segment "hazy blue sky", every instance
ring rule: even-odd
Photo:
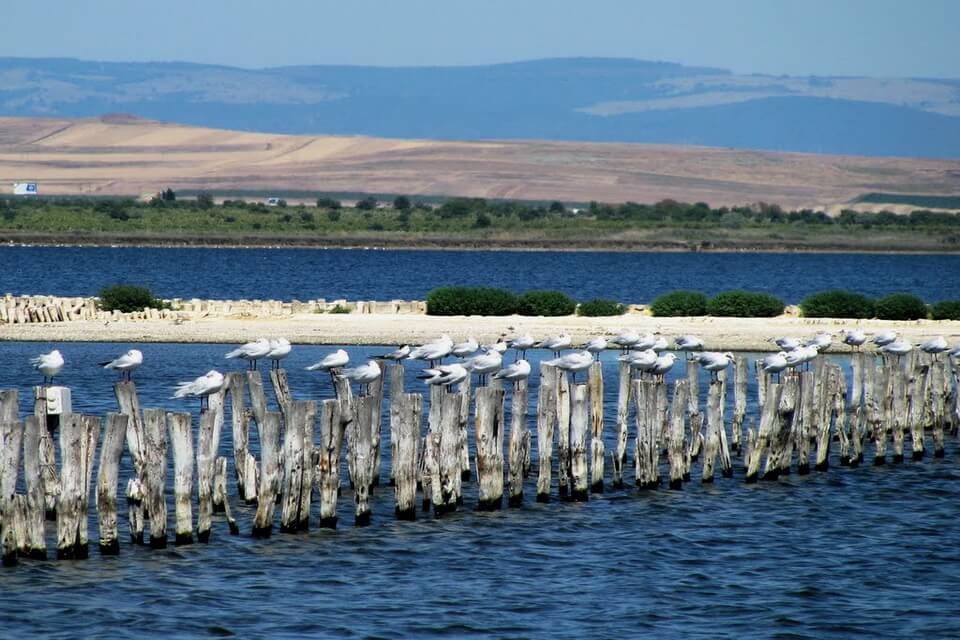
[[[56,56],[118,61],[177,60],[255,67],[301,64],[456,65],[566,56],[617,56],[724,67],[743,72],[833,75],[960,77],[960,1],[954,0],[391,0],[14,0],[5,3],[0,21],[0,55],[28,57]]]

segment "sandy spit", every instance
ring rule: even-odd
[[[669,338],[686,333],[702,337],[710,350],[771,350],[770,339],[777,336],[806,337],[820,330],[836,333],[834,348],[839,350],[839,330],[858,326],[868,332],[893,328],[914,342],[941,334],[952,344],[960,343],[960,321],[916,321],[904,322],[865,320],[808,319],[784,316],[768,319],[716,318],[656,318],[637,314],[604,318],[560,317],[443,317],[412,315],[340,314],[303,314],[278,319],[204,319],[176,324],[170,320],[113,322],[89,321],[44,324],[0,325],[0,341],[72,342],[116,342],[237,343],[261,337],[285,336],[295,344],[389,345],[423,343],[445,332],[457,340],[471,335],[483,342],[493,342],[499,337],[527,333],[538,338],[565,332],[570,334],[576,344],[596,335],[613,334],[626,327],[643,332],[657,330]]]

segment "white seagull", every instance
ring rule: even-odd
[[[270,348],[265,357],[271,361],[271,366],[276,369],[280,369],[280,361],[288,356],[292,349],[290,342],[284,337],[269,340]]]
[[[819,332],[812,338],[805,343],[805,346],[813,346],[817,348],[818,352],[824,351],[829,348],[832,343],[832,334],[828,332],[823,331]]]
[[[507,342],[508,346],[513,349],[519,352],[521,359],[525,358],[526,352],[529,349],[535,346],[536,342],[530,335],[524,334],[525,335],[517,336]]]
[[[656,352],[651,349],[643,350],[632,350],[625,354],[619,357],[619,361],[628,362],[631,368],[637,370],[642,373],[649,371],[654,367],[659,356]]]
[[[817,357],[819,353],[815,346],[803,346],[793,350],[786,352],[785,359],[788,367],[794,368],[808,363]]]
[[[571,337],[567,334],[562,334],[555,336],[550,336],[539,343],[539,346],[553,352],[556,358],[559,357],[559,352],[571,346],[572,342]]]
[[[659,340],[659,332],[647,333],[639,337],[638,341],[632,346],[632,350],[652,350],[656,346],[658,346]]]
[[[508,344],[501,335],[497,340],[497,341],[491,344],[485,344],[480,346],[480,349],[487,351],[495,351],[498,353],[502,354],[506,352],[508,348]]]
[[[894,342],[897,340],[897,332],[891,330],[877,333],[872,340],[873,343],[879,347],[885,346]]]
[[[113,360],[106,362],[99,363],[103,368],[120,371],[121,379],[125,379],[129,380],[133,370],[137,369],[143,363],[143,356],[140,350],[131,349]]]
[[[842,341],[851,347],[858,348],[866,342],[866,335],[864,331],[857,329],[846,329],[842,331],[843,335]]]
[[[369,385],[381,377],[381,371],[379,366],[375,360],[369,360],[366,364],[351,368],[341,370],[336,377],[344,378],[357,383],[361,384],[361,395],[366,394],[369,390]]]
[[[676,349],[680,351],[698,351],[703,350],[704,346],[703,340],[693,335],[683,335],[677,337],[675,340]]]
[[[201,405],[201,413],[205,407],[204,401],[211,395],[218,392],[222,389],[225,380],[223,374],[216,370],[212,370],[205,374],[191,381],[183,382],[179,383],[175,388],[175,392],[171,399],[176,399],[188,397],[199,397]]]
[[[732,353],[728,352],[721,353],[715,352],[705,352],[699,355],[698,360],[699,364],[706,370],[710,372],[713,378],[716,379],[719,371],[727,368],[730,364],[734,362],[734,357]]]
[[[617,346],[624,351],[628,350],[636,345],[640,341],[641,337],[637,332],[630,330],[623,330],[616,336],[610,339],[609,342]]]
[[[462,358],[466,357],[476,352],[479,348],[478,342],[473,337],[469,337],[466,341],[454,345],[451,349],[451,354],[457,357]]]
[[[599,354],[607,349],[608,341],[603,337],[595,337],[584,344],[582,348],[595,355],[595,359],[599,361]]]
[[[514,383],[528,378],[531,372],[531,367],[528,360],[520,359],[502,369],[493,375],[494,379],[506,380]]]
[[[38,356],[30,360],[33,368],[41,372],[44,376],[44,385],[49,381],[52,385],[53,378],[60,373],[64,365],[64,360],[59,350],[54,350],[48,353]]]
[[[673,353],[667,353],[657,358],[653,366],[650,370],[652,374],[657,376],[662,380],[664,375],[673,367],[677,356]]]
[[[880,349],[884,352],[897,356],[898,360],[902,356],[910,352],[913,348],[912,344],[905,340],[896,340],[886,344]]]
[[[463,367],[479,376],[479,383],[481,386],[485,384],[487,374],[497,371],[502,367],[502,357],[500,353],[492,349],[486,351],[463,362]]]
[[[339,349],[327,355],[321,360],[305,368],[308,371],[315,371],[319,370],[329,372],[335,369],[339,369],[345,366],[349,363],[349,356],[344,349]]]
[[[429,368],[424,370],[418,377],[430,385],[443,386],[450,390],[453,385],[463,382],[467,377],[469,373],[465,367],[457,362],[449,365],[441,365],[435,368]]]
[[[449,356],[453,347],[453,341],[448,335],[444,334],[434,342],[427,343],[411,350],[409,356],[411,359],[422,360],[432,363],[440,361],[445,357]]]
[[[398,349],[386,354],[379,356],[383,359],[397,361],[403,360],[409,357],[411,350],[410,345],[401,345]]]
[[[777,337],[770,340],[782,350],[786,352],[792,351],[800,347],[801,343],[799,339],[788,337]]]
[[[943,336],[938,336],[917,345],[921,350],[928,354],[937,355],[950,349],[948,344]]]
[[[261,338],[253,342],[246,343],[229,352],[224,356],[228,359],[239,358],[247,360],[250,364],[250,369],[256,370],[258,360],[266,356],[270,352],[271,348],[270,341],[265,338]]]
[[[651,349],[658,353],[667,350],[669,345],[666,339],[661,336],[657,336]]]
[[[573,372],[574,376],[574,383],[576,383],[576,374],[581,371],[588,369],[592,364],[594,360],[593,355],[589,351],[584,350],[571,353],[546,361],[546,364],[554,366],[562,370]]]
[[[761,362],[761,367],[764,372],[768,374],[776,374],[779,380],[779,374],[788,367],[787,356],[787,352],[781,351],[774,354],[769,354],[764,357]]]

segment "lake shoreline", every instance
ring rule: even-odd
[[[189,248],[206,249],[319,249],[457,251],[552,252],[674,253],[725,253],[870,254],[949,255],[960,254],[960,247],[934,247],[879,243],[867,246],[862,244],[850,245],[814,241],[796,242],[739,242],[728,239],[718,242],[670,241],[650,241],[607,239],[582,240],[578,239],[520,239],[509,241],[494,239],[437,238],[433,239],[394,237],[343,237],[306,238],[302,236],[209,236],[190,238],[177,235],[25,233],[0,232],[0,246],[77,247]]]
[[[657,331],[669,338],[688,333],[702,337],[708,350],[753,351],[774,351],[771,339],[783,335],[804,338],[822,330],[836,334],[831,352],[850,351],[840,341],[839,330],[859,327],[870,333],[890,329],[898,331],[903,338],[915,343],[942,334],[952,345],[960,341],[960,321],[902,321],[819,319],[782,316],[774,318],[656,317],[637,314],[595,318],[574,316],[556,317],[503,316],[499,317],[430,316],[406,314],[297,314],[278,318],[202,318],[194,320],[137,320],[133,321],[87,320],[68,322],[24,324],[0,324],[0,341],[156,343],[238,343],[263,337],[285,336],[296,345],[352,345],[375,346],[425,343],[446,332],[457,340],[471,335],[482,343],[526,333],[538,339],[563,332],[569,333],[576,346],[597,335],[613,335],[626,327],[640,332]]]

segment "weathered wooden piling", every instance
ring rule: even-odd
[[[458,419],[458,431],[459,435],[458,452],[461,468],[460,478],[456,483],[456,489],[458,500],[462,494],[462,482],[470,479],[470,462],[468,436],[468,431],[472,378],[469,376],[461,383],[459,391],[462,396],[462,402]]]
[[[504,482],[503,434],[504,418],[504,390],[488,386],[476,388],[475,436],[477,477],[478,481],[478,509],[486,511],[501,509]]]
[[[840,383],[841,370],[836,365],[825,365],[819,368],[819,395],[816,402],[818,410],[816,440],[817,444],[815,469],[819,471],[827,470],[829,463],[829,452],[832,439],[832,429],[837,416],[835,399],[838,394],[842,393]]]
[[[390,400],[389,423],[391,454],[391,465],[389,475],[389,482],[390,486],[395,486],[395,477],[398,441],[399,437],[397,431],[399,427],[401,406],[398,401],[401,395],[405,393],[405,386],[404,382],[405,372],[403,365],[398,362],[389,366],[389,377],[390,383],[389,388]]]
[[[19,519],[16,515],[16,489],[23,437],[24,423],[15,420],[0,422],[0,546],[2,546],[2,563],[5,567],[17,564],[17,554],[20,547],[17,540]]]
[[[281,532],[293,532],[307,530],[309,525],[309,515],[312,489],[313,427],[316,417],[316,403],[312,401],[291,401],[287,404],[287,417],[284,435],[284,452],[281,521]]]
[[[724,428],[720,410],[720,400],[722,385],[719,380],[713,380],[708,388],[706,422],[706,433],[703,448],[702,483],[712,483],[714,479],[714,467],[716,458],[721,449],[721,432]],[[726,462],[729,466],[729,457]]]
[[[759,477],[761,460],[778,428],[779,419],[777,414],[777,410],[780,400],[781,384],[773,382],[768,382],[764,395],[764,403],[761,413],[760,422],[756,435],[755,441],[750,448],[746,461],[745,483],[755,483]]]
[[[618,385],[617,408],[615,431],[615,445],[611,460],[612,464],[612,484],[614,488],[623,488],[623,469],[626,461],[628,437],[628,421],[630,394],[632,389],[631,380],[631,368],[628,362],[620,361],[618,368]]]
[[[525,378],[515,382],[511,400],[511,420],[508,461],[509,479],[509,495],[508,504],[512,507],[521,506],[523,499],[523,482],[525,475],[525,461],[529,457],[530,435],[526,422],[528,409],[528,382]]]
[[[947,373],[945,363],[938,358],[934,360],[930,369],[930,407],[929,418],[935,458],[943,458],[945,454],[944,445],[944,424],[946,420],[946,397],[949,393],[949,387],[947,383]]]
[[[283,416],[287,417],[290,407],[292,401],[286,369],[270,369],[270,375],[271,383],[278,405]]]
[[[257,469],[256,460],[249,450],[249,417],[245,405],[245,390],[247,378],[245,374],[238,372],[227,373],[225,386],[226,392],[230,396],[231,406],[231,427],[235,476],[238,495],[248,504],[256,503],[257,491]]]
[[[641,489],[647,489],[656,488],[659,483],[658,470],[659,448],[657,442],[657,396],[656,383],[650,380],[634,380],[631,394],[635,403],[635,411],[637,430],[634,452],[634,462],[636,485]]]
[[[734,384],[734,408],[731,423],[731,450],[736,453],[741,453],[743,422],[746,414],[747,402],[748,375],[747,358],[738,355],[735,359]]]
[[[129,535],[133,544],[143,544],[145,515],[143,499],[145,494],[146,476],[146,447],[142,414],[135,384],[131,381],[121,381],[113,385],[120,413],[128,416],[126,439],[127,448],[130,453],[133,466],[133,475],[128,481],[126,493]],[[43,455],[40,464],[44,464]]]
[[[587,452],[587,438],[590,407],[588,403],[589,389],[588,384],[573,384],[570,398],[570,454],[571,498],[575,501],[587,501],[590,485],[590,479],[588,475]]]
[[[668,445],[668,456],[670,471],[670,488],[676,490],[682,488],[682,483],[687,470],[687,450],[684,445],[685,435],[685,420],[688,404],[689,381],[685,379],[675,381],[674,388],[673,401],[670,410]]]
[[[194,457],[192,431],[192,419],[189,413],[171,413],[167,413],[167,424],[171,446],[173,451],[174,473],[175,535],[175,544],[179,546],[193,543],[192,494],[194,471]]]
[[[794,445],[797,455],[797,471],[799,475],[810,474],[810,447],[811,437],[815,432],[815,386],[813,378],[814,373],[810,371],[802,371],[792,375],[797,375],[800,395],[798,408],[795,412],[793,425],[794,437]]]
[[[83,480],[86,438],[83,422],[79,414],[64,415],[59,426],[59,434],[61,457],[61,475],[60,490],[56,507],[57,527],[57,559],[70,559],[85,558],[88,550],[80,543],[80,517],[86,518],[86,511],[83,507]]]
[[[590,410],[591,434],[590,449],[591,453],[590,476],[590,492],[595,493],[602,493],[604,489],[604,471],[605,447],[603,439],[604,435],[604,420],[603,399],[604,387],[603,383],[602,366],[600,362],[595,362],[590,366],[588,379]]]
[[[558,492],[561,499],[565,499],[569,497],[571,479],[570,462],[570,384],[568,374],[564,371],[558,371],[556,389],[556,413],[557,421],[555,429],[557,437],[558,483]]]
[[[258,430],[258,435],[262,439],[263,422],[266,418],[267,406],[267,400],[263,385],[263,380],[260,371],[252,370],[246,371],[247,384],[250,392],[251,408]]]
[[[401,392],[393,394],[397,387],[391,387],[391,425],[393,454],[391,472],[395,486],[395,517],[400,520],[415,520],[416,512],[417,469],[419,439],[422,411],[422,395],[414,393],[410,394],[402,393],[402,385]]]
[[[54,520],[60,489],[60,480],[57,473],[56,448],[54,444],[52,427],[56,426],[57,422],[62,420],[64,416],[54,417],[48,417],[47,408],[47,387],[38,386],[34,388],[34,415],[38,417],[45,427],[41,435],[40,448],[40,465],[46,515],[47,520]]]
[[[376,418],[374,414],[379,406],[376,396],[365,395],[357,398],[355,402],[355,418],[350,427],[353,435],[349,439],[348,455],[352,460],[352,482],[354,490],[355,514],[355,526],[366,526],[371,522],[370,491],[373,485],[375,471],[374,466],[375,459],[373,449],[373,431]]]
[[[197,537],[200,542],[205,543],[209,541],[212,525],[212,516],[214,512],[213,491],[213,481],[215,469],[215,461],[219,444],[219,435],[216,425],[216,415],[215,396],[211,396],[211,408],[200,414],[196,460],[198,495]],[[261,459],[265,446],[261,440]],[[263,434],[262,424],[259,433]]]
[[[921,364],[911,370],[908,382],[908,413],[907,418],[911,435],[912,460],[921,460],[925,454],[924,433],[926,423],[925,414],[929,365]]]
[[[231,508],[227,491],[227,458],[223,456],[216,457],[214,466],[213,497],[214,504],[222,504],[224,517],[227,521],[230,535],[239,535],[239,529]]]
[[[907,391],[908,381],[906,371],[897,360],[897,365],[891,372],[892,394],[892,401],[890,407],[892,422],[893,448],[893,463],[903,462],[904,439],[908,416],[908,400]]]
[[[373,398],[375,405],[371,410],[371,445],[372,449],[371,470],[372,476],[371,487],[376,487],[380,485],[382,459],[380,446],[382,421],[382,407],[384,392],[384,376],[382,375],[368,385],[367,395]],[[380,362],[381,369],[385,366],[382,360]]]
[[[331,399],[322,401],[320,415],[320,440],[317,450],[315,476],[318,487],[320,502],[320,515],[319,526],[326,528],[335,528],[337,520],[336,509],[340,485],[340,464],[344,430],[344,425],[340,417],[340,401]]]
[[[548,502],[550,497],[552,462],[553,436],[556,417],[556,390],[558,370],[551,365],[540,363],[540,380],[537,409],[537,441],[539,470],[538,474],[536,502]]]
[[[40,442],[46,427],[37,416],[26,416],[23,440],[24,446],[23,460],[24,478],[24,486],[26,493],[26,555],[33,559],[46,559],[45,508],[40,466]],[[116,443],[111,442],[110,449],[104,441],[103,449],[114,455],[113,447],[120,447],[115,454],[116,460],[112,465],[114,470],[112,514],[113,537],[116,541],[116,478],[117,466],[122,450],[126,426],[125,417],[120,427],[120,432]],[[101,523],[101,535],[104,530],[109,528],[109,521],[106,526]]]
[[[886,464],[886,449],[888,429],[892,421],[891,411],[892,399],[890,395],[891,373],[887,368],[881,365],[871,365],[867,372],[867,379],[873,383],[867,385],[868,407],[868,421],[871,426],[875,452],[873,464],[877,466]]]
[[[438,445],[434,453],[436,457],[432,482],[432,503],[435,514],[440,515],[457,509],[458,493],[462,468],[460,460],[460,416],[465,395],[460,393],[444,393],[441,400],[439,422]]]
[[[258,538],[266,538],[271,536],[272,532],[276,497],[279,487],[279,437],[281,418],[281,414],[277,412],[264,412],[260,428],[261,468],[257,508],[253,523],[252,536]]]
[[[798,374],[792,373],[786,376],[780,386],[777,405],[773,408],[775,412],[775,422],[769,436],[769,452],[762,477],[765,480],[775,480],[782,475],[789,475],[792,458],[793,445],[795,441],[794,427],[798,425],[797,412],[800,406],[801,399],[800,378]],[[767,402],[773,402],[773,393],[767,397]]]
[[[702,429],[704,420],[700,410],[700,400],[699,367],[696,362],[688,361],[686,365],[686,377],[689,385],[688,404],[688,418],[691,434],[689,443],[690,457],[695,462],[699,457],[703,441]]]
[[[167,443],[166,438],[165,411],[161,409],[145,409],[143,415],[144,422],[145,472],[144,493],[146,510],[150,524],[150,547],[155,548],[165,548],[167,543],[166,527],[167,521],[167,513],[165,493]]]

